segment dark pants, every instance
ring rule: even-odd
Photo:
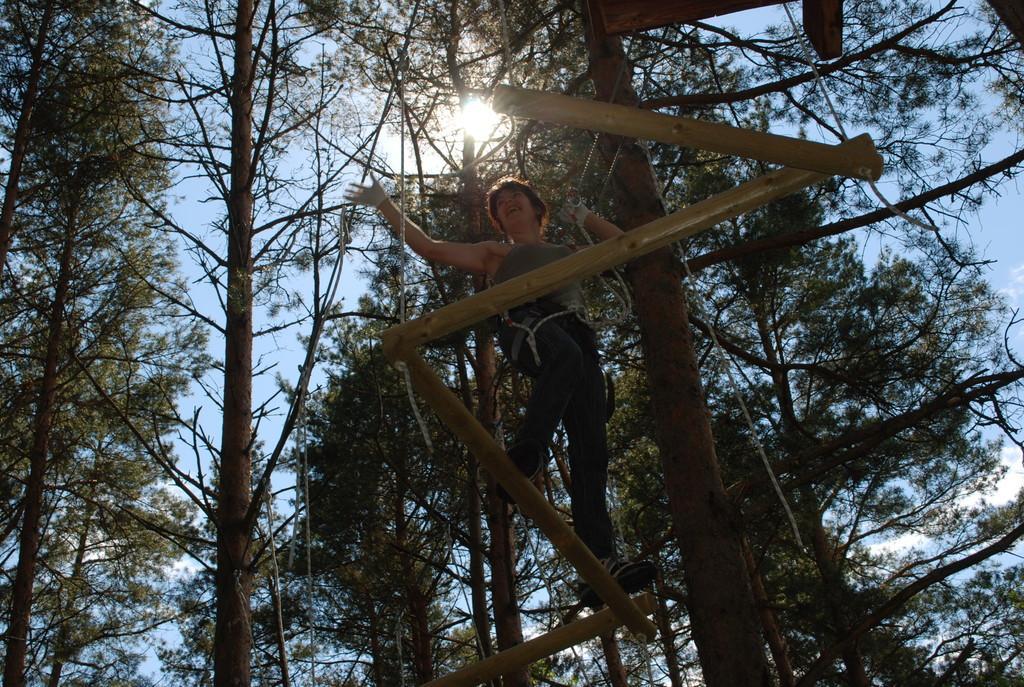
[[[567,314],[547,320],[534,333],[540,360],[539,366],[527,341],[521,340],[516,355],[512,355],[516,337],[526,332],[508,325],[501,325],[498,334],[498,341],[506,357],[521,371],[534,378],[532,393],[527,403],[524,420],[516,436],[516,445],[529,444],[537,446],[544,456],[559,421],[563,422],[568,438],[568,452],[572,483],[570,490],[571,508],[576,533],[598,558],[614,556],[615,550],[612,525],[606,502],[608,455],[606,431],[606,392],[593,330],[572,315]],[[532,327],[545,316],[544,310],[525,305],[509,314],[518,323],[533,317]]]

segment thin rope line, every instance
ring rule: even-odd
[[[407,60],[407,53],[403,50],[400,60],[398,72],[398,84],[397,89],[399,101],[400,123],[400,152],[399,175],[400,206],[400,243],[399,247],[400,261],[400,281],[399,308],[400,322],[404,323],[406,319],[406,284],[405,280],[406,270],[406,191],[405,157],[406,151],[406,118],[407,114],[404,90],[404,77]]]
[[[754,445],[773,486],[775,492],[783,507],[797,543],[800,548],[804,546],[795,517],[767,456],[732,369],[732,358],[728,357],[721,344],[713,326],[709,326],[708,331],[718,357],[722,363],[735,399],[739,405],[750,432],[751,441]],[[684,254],[682,260],[688,285],[691,289],[695,286],[692,273]]]
[[[823,97],[841,138],[845,142],[849,138],[837,109],[834,105],[828,89],[808,47],[808,44],[795,21],[788,3],[783,3],[783,7],[802,51],[804,60],[813,72],[816,85]],[[931,232],[938,232],[939,228],[933,223],[925,223],[911,216],[897,207],[887,199],[872,179],[866,179],[867,183],[875,196],[890,212],[910,223]]]
[[[310,684],[316,686],[316,676],[317,656],[313,601],[314,595],[314,589],[312,569],[311,503],[309,486],[308,451],[308,424],[305,403],[301,409],[302,429],[302,451],[304,494],[306,512],[305,525],[306,561],[306,572],[308,601],[307,618],[311,649],[310,658]]]
[[[594,319],[597,326],[618,325],[626,321],[633,310],[633,302],[631,292],[618,267],[611,269],[614,281],[619,287],[612,286],[607,277],[601,277],[609,287],[609,290],[620,305],[618,316]],[[579,198],[578,189],[582,188],[586,175],[600,138],[600,132],[594,131],[592,141],[575,189],[570,189],[570,203],[575,196],[576,204],[582,204]],[[610,185],[611,178],[620,156],[623,144],[621,139],[617,145],[598,194],[594,198],[594,204],[598,209]],[[631,40],[620,65],[608,102],[614,102],[622,83],[635,43]],[[594,245],[594,240],[586,230],[581,227],[581,233],[589,245]]]
[[[782,505],[799,548],[804,546],[795,517],[773,470],[732,370],[732,358],[728,357],[717,336],[713,327],[708,329],[716,354],[725,370],[735,399],[739,405],[749,429],[751,439],[769,477],[777,497]],[[684,268],[687,287],[696,294],[696,284],[687,259],[685,248],[677,241],[677,254]],[[660,179],[655,178],[655,187],[663,208],[667,207]]]
[[[400,147],[399,180],[400,202],[400,242],[399,249],[400,263],[399,286],[399,316],[402,323],[406,322],[406,212],[407,208],[405,163],[406,151],[406,118],[407,108],[404,89],[404,80],[408,57],[408,45],[405,45],[398,66],[397,84],[400,112]],[[415,398],[410,372],[405,361],[399,361],[395,366],[402,374],[414,417],[419,427],[429,455],[433,453],[433,446],[429,431]]]
[[[282,678],[285,683],[290,683],[287,650],[287,641],[283,636],[284,624],[281,597],[281,589],[276,544],[274,533],[274,525],[271,490],[267,490],[264,500],[266,507],[272,576],[276,600],[274,604],[275,615],[278,626],[282,632],[282,649],[281,662]]]

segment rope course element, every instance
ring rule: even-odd
[[[739,385],[733,373],[733,365],[738,365],[725,351],[713,326],[709,326],[708,331],[717,357],[726,373],[733,396],[740,408],[749,431],[750,438],[770,480],[777,498],[782,506],[795,539],[800,548],[805,547],[794,515],[765,451]],[[686,286],[691,293],[698,293],[694,277],[681,242],[676,244],[680,260],[684,268]],[[662,186],[659,182],[655,185],[663,208],[667,207]]]
[[[400,108],[400,160],[399,164],[400,218],[399,244],[398,248],[400,259],[399,282],[399,310],[400,322],[406,322],[406,214],[407,207],[405,166],[406,148],[406,104],[404,90],[404,80],[408,59],[408,51],[409,37],[420,5],[417,0],[406,37],[406,41],[399,59],[397,85],[397,89]],[[402,373],[407,394],[413,414],[425,443],[428,454],[433,454],[433,445],[429,430],[416,401],[408,368],[402,363],[396,363],[395,368]]]
[[[746,182],[620,235],[415,319],[406,321],[405,286],[405,109],[404,80],[407,54],[403,49],[396,86],[402,112],[400,187],[402,224],[400,323],[381,333],[384,355],[406,375],[410,396],[413,385],[438,415],[514,499],[522,513],[546,535],[554,548],[609,607],[428,683],[432,687],[478,684],[624,625],[643,642],[653,640],[658,630],[647,616],[655,609],[651,594],[630,598],[552,506],[508,458],[502,446],[417,353],[417,347],[541,297],[569,283],[586,279],[824,180],[835,174],[872,179],[880,175],[881,161],[869,137],[863,135],[834,146],[639,110],[619,105],[502,86],[495,89],[495,109],[513,118],[523,117],[639,139],[694,147],[788,166]],[[724,366],[751,432],[751,436],[802,548],[796,521],[774,474],[729,364]],[[499,0],[507,75],[512,76],[513,68],[505,3]],[[720,357],[729,362],[713,329],[710,334]],[[653,667],[647,654],[647,682],[653,683]],[[602,195],[618,158],[618,153],[612,158]],[[687,284],[694,279],[685,260]],[[545,576],[550,599],[553,592]]]
[[[599,327],[621,324],[627,320],[633,308],[631,291],[619,268],[610,270],[614,280],[601,276],[608,288],[620,305],[619,314],[611,317],[595,318],[594,323]],[[589,149],[576,186],[569,190],[568,201],[578,206],[583,204],[580,198],[578,189],[582,188],[586,174],[597,147],[601,132],[594,131]],[[623,144],[620,139],[610,162],[601,187],[594,199],[594,206],[599,207],[610,184]],[[617,96],[635,43],[631,40],[624,59],[620,65],[608,102],[613,102]],[[594,245],[594,241],[590,234],[581,227],[580,232],[589,245]]]
[[[418,354],[415,348],[544,295],[571,282],[580,281],[819,182],[836,173],[870,176],[876,174],[881,164],[868,137],[859,137],[835,147],[822,144],[797,145],[792,139],[706,123],[681,122],[679,118],[653,113],[639,113],[633,108],[499,86],[495,95],[496,109],[504,113],[644,139],[709,148],[771,162],[798,163],[794,168],[777,170],[538,269],[441,308],[421,318],[391,327],[382,334],[383,350],[392,363],[404,362],[418,391],[439,416],[515,500],[521,512],[543,531],[557,550],[606,603],[609,608],[430,683],[434,687],[473,684],[547,656],[565,646],[573,645],[622,625],[649,642],[658,632],[647,616],[653,609],[649,595],[629,599],[614,579],[543,496],[511,462],[500,445]]]
[[[811,53],[804,33],[800,31],[787,2],[782,4],[802,51],[804,60],[814,74],[815,84],[821,93],[840,135],[841,141],[847,141],[849,138],[840,116],[833,102],[823,77]],[[911,224],[932,232],[938,232],[939,228],[933,223],[926,223],[911,216],[890,202],[877,186],[874,179],[868,178],[867,181],[871,190],[879,202],[883,204],[890,212]]]
[[[267,537],[269,541],[272,583],[271,591],[277,628],[283,629],[284,625],[280,591],[281,587],[279,571],[277,560],[277,550],[274,536],[273,499],[272,494],[268,491],[264,499],[265,503],[268,526]],[[290,684],[287,651],[282,631],[281,642],[282,642],[280,659],[281,663],[282,679],[285,684]]]

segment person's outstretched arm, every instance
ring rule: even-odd
[[[450,265],[463,270],[476,273],[492,272],[496,265],[495,242],[465,243],[434,240],[420,227],[406,216],[404,223],[405,242],[415,252],[428,261]],[[346,199],[356,204],[375,208],[384,216],[396,236],[400,236],[403,228],[401,211],[375,179],[370,177],[370,185],[353,184],[346,192]]]
[[[593,212],[585,206],[579,203],[566,202],[558,213],[561,220],[579,226],[595,236],[601,241],[614,238],[624,233],[618,226]]]

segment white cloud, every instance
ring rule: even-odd
[[[868,547],[870,552],[874,555],[897,554],[903,554],[910,550],[919,549],[924,547],[929,542],[928,538],[921,534],[912,532],[908,532],[898,537],[873,544]]]
[[[1008,304],[1012,307],[1017,307],[1021,306],[1024,299],[1024,263],[1010,270],[1009,282],[999,290],[1005,297]]]
[[[1022,462],[1020,449],[1015,446],[1005,446],[1001,449],[999,457],[1005,473],[992,488],[967,495],[958,502],[960,506],[968,508],[979,507],[983,505],[994,506],[1001,506],[1013,501],[1024,487],[1024,466]],[[913,549],[925,549],[931,541],[929,537],[916,533],[907,533],[895,538],[871,544],[868,549],[875,554],[901,554]]]
[[[1003,464],[1007,469],[1005,476],[999,482],[988,500],[992,505],[1002,505],[1013,500],[1024,486],[1024,464],[1022,460],[1021,451],[1017,446],[1003,448],[1000,456]]]

